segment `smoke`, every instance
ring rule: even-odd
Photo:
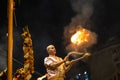
[[[74,11],[78,14],[72,19],[75,19],[79,20],[79,23],[85,24],[89,19],[92,15],[93,13],[93,8],[94,10],[93,5],[93,0],[71,0],[71,4],[73,11]],[[74,21],[75,20],[73,20],[73,21]]]
[[[4,70],[7,66],[7,47],[8,43],[7,45],[8,41],[8,34],[7,25],[5,24],[1,27],[0,28],[0,70]],[[13,59],[15,55],[19,56],[17,59],[21,58],[19,54],[21,54],[19,49],[21,49],[20,46],[21,48],[20,43],[21,45],[20,40],[21,40],[20,35],[17,29],[15,28],[17,27],[14,27],[13,38]],[[17,54],[16,55],[16,53],[17,53]]]
[[[87,28],[88,30],[89,26],[86,26],[90,24],[87,22],[89,22],[91,17],[93,13],[94,8],[93,7],[93,0],[71,0],[71,4],[73,11],[77,12],[76,13],[76,17],[75,15],[71,20],[71,21],[64,29],[64,39],[65,37],[64,42],[65,47],[66,45],[66,50],[72,50],[79,51],[83,51],[92,46],[92,45],[97,43],[97,37],[96,33],[93,32],[89,30],[86,31],[89,32],[90,36],[89,37],[89,43],[86,43],[78,46],[74,45],[70,42],[71,36],[77,31],[82,28]]]
[[[2,25],[4,26],[0,28],[0,72],[6,68],[7,66],[7,37],[6,32],[7,34],[7,28],[6,27],[8,26],[4,25]]]

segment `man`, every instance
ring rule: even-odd
[[[75,52],[71,52],[63,59],[57,56],[56,55],[56,50],[54,45],[49,45],[49,47],[48,45],[46,49],[49,55],[49,56],[44,59],[44,64],[46,68],[47,72],[48,73],[43,76],[38,78],[37,80],[41,80],[46,77],[47,77],[47,80],[64,80],[65,76],[65,73],[69,71],[72,66],[76,61],[80,60],[85,57],[90,55],[88,54],[84,54],[86,55],[80,54],[84,56],[75,60],[69,61],[68,62],[69,55],[73,54],[71,53],[77,53]]]
[[[68,62],[69,65],[65,66],[64,62],[68,61],[67,60],[67,58],[64,59],[64,60],[61,58],[56,56],[56,50],[54,46],[55,45],[50,45],[46,48],[49,55],[49,56],[44,59],[44,64],[47,70],[47,79],[50,80],[64,80],[65,76],[65,74],[71,67],[72,65],[73,64]]]

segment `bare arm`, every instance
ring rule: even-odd
[[[65,60],[61,61],[57,63],[51,63],[48,67],[52,68],[53,69],[57,68],[59,66],[66,61],[63,61]]]
[[[46,74],[42,76],[37,78],[37,80],[42,80],[47,77],[47,74]]]
[[[71,68],[73,65],[74,64],[78,61],[83,59],[83,58],[87,57],[91,55],[90,53],[85,53],[84,55],[82,54],[84,56],[81,57],[70,61],[66,61],[66,68],[65,69],[67,73]]]
[[[68,72],[71,68],[73,64],[73,63],[70,62],[72,61],[67,61],[65,64],[65,72]]]

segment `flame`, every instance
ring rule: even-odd
[[[79,45],[85,42],[88,42],[89,38],[88,40],[89,36],[89,34],[88,30],[84,29],[82,29],[78,30],[75,34],[73,34],[71,38],[71,42],[77,45]]]

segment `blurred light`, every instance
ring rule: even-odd
[[[80,76],[76,75],[76,79],[79,79],[79,77]]]
[[[79,73],[78,75],[80,76],[82,74]]]
[[[73,76],[70,80],[74,79],[75,80],[89,80],[88,72],[87,71],[83,71],[83,72],[77,74],[73,79]]]
[[[87,74],[86,70],[84,73],[85,74]]]
[[[87,78],[85,78],[85,80],[90,80]]]

